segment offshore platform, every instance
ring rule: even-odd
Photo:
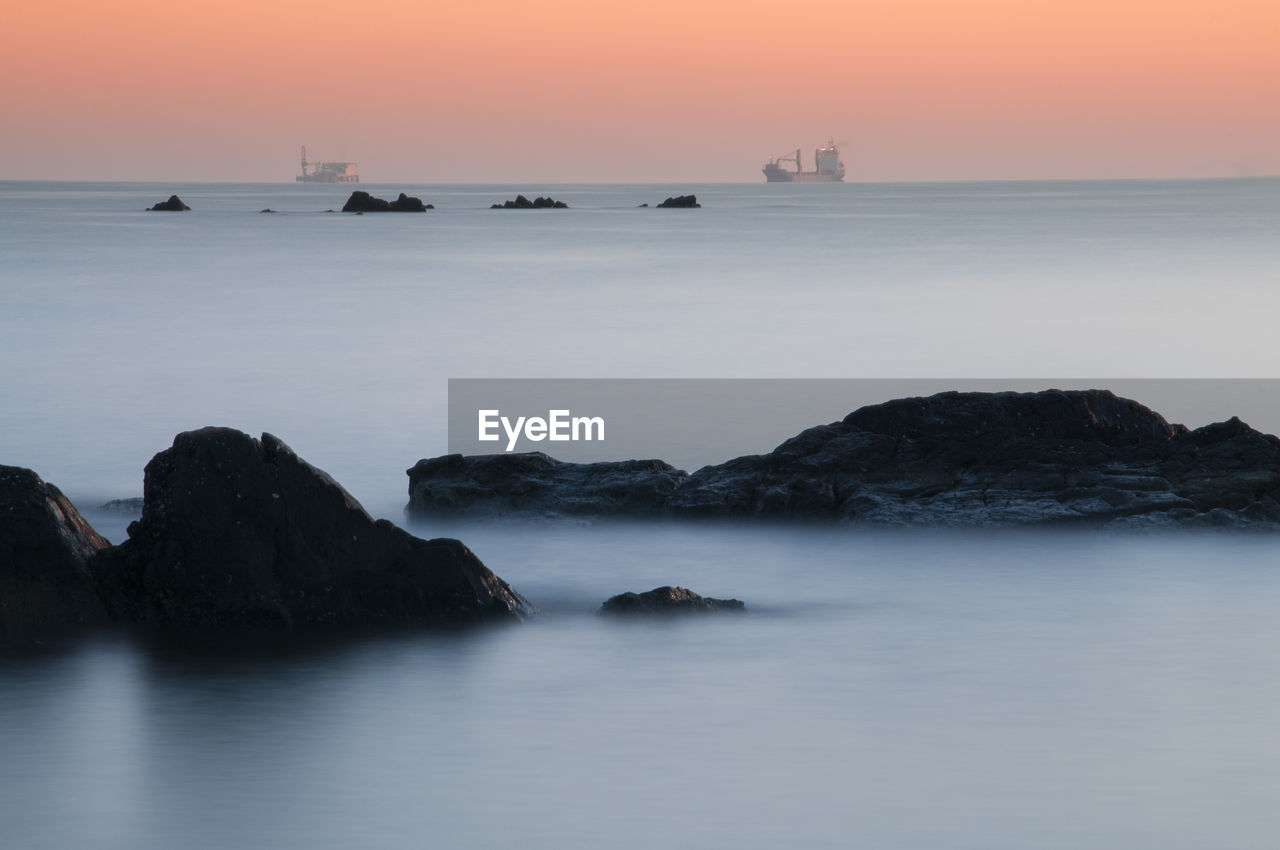
[[[301,174],[295,177],[296,182],[313,183],[359,183],[359,178],[356,162],[309,162],[306,147],[301,146]]]

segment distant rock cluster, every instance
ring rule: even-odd
[[[568,209],[567,203],[555,200],[549,197],[538,197],[531,201],[525,196],[520,194],[513,200],[509,200],[502,203],[491,205],[490,209]]]
[[[376,197],[363,190],[352,191],[341,212],[356,213],[389,212],[422,212],[435,209],[433,204],[425,203],[419,198],[400,193],[396,199],[391,201]],[[539,196],[532,200],[521,194],[514,199],[491,205],[491,209],[566,209],[570,206],[565,202]],[[659,208],[701,208],[695,194],[669,197],[655,206]],[[168,199],[149,207],[147,211],[186,211],[191,209],[175,194]],[[265,208],[260,213],[275,213],[275,209]],[[648,207],[649,203],[642,203],[639,207]]]

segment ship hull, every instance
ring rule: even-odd
[[[792,172],[778,169],[772,171],[766,167],[763,171],[767,182],[788,182],[811,183],[843,182],[843,173]]]

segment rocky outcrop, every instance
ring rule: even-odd
[[[71,627],[96,625],[106,621],[106,613],[97,593],[89,566],[94,554],[110,544],[93,530],[61,492],[29,469],[0,465],[0,643],[61,630]]]
[[[698,202],[696,196],[691,194],[665,198],[663,202],[656,204],[657,208],[700,208],[701,206]]]
[[[703,596],[681,587],[664,586],[642,593],[628,592],[614,596],[604,602],[600,610],[601,614],[620,615],[655,615],[715,612],[740,612],[746,609],[744,603],[736,599],[717,599]]]
[[[1258,433],[1236,419],[1192,431],[1170,423],[1139,403],[1097,390],[1029,393],[945,393],[926,398],[903,399],[857,410],[840,422],[804,431],[766,455],[745,457],[697,471],[669,503],[672,513],[685,515],[823,517],[882,524],[993,525],[1064,523],[1275,525],[1280,518],[1280,440]]]
[[[410,509],[427,514],[470,513],[503,514],[550,514],[660,516],[672,494],[688,474],[659,460],[637,460],[583,464],[560,462],[540,452],[466,457],[457,453],[419,462],[406,472],[410,477]]]
[[[146,467],[142,518],[129,526],[129,540],[98,555],[93,563],[109,613],[122,622],[179,626],[266,625],[355,625],[446,622],[520,618],[532,612],[529,603],[489,570],[459,540],[419,540],[384,520],[374,521],[341,486],[268,433],[259,440],[229,428],[207,428],[177,435],[171,448],[156,455]]]
[[[433,205],[424,203],[420,198],[407,196],[403,191],[395,201],[389,201],[375,197],[364,191],[358,190],[353,192],[342,208],[342,212],[423,212],[429,209],[434,209]]]
[[[685,517],[821,519],[883,525],[947,525],[962,526],[1052,524],[1280,527],[1280,441],[1234,419],[1193,430],[1172,423],[1142,405],[1106,391],[1047,391],[1036,393],[944,393],[925,398],[902,399],[857,410],[839,422],[808,429],[767,454],[747,456],[700,469],[686,478],[675,474],[661,506],[645,500],[643,513]],[[521,479],[476,480],[476,488],[452,507],[522,504],[509,487],[549,494],[536,502],[538,512],[587,513],[592,502],[561,483],[574,481],[578,473],[543,456]],[[423,461],[411,470],[410,509],[431,513],[437,506],[419,495],[435,492],[437,461]],[[610,483],[614,492],[627,493],[631,479],[621,473]],[[475,467],[479,458],[461,458],[444,465],[454,470]],[[494,457],[493,464],[520,464],[510,455]]]
[[[551,208],[562,209],[567,209],[568,205],[564,202],[554,200],[549,197],[538,197],[531,201],[525,196],[521,194],[513,200],[508,200],[501,204],[492,204],[490,209],[547,209]]]
[[[191,208],[187,205],[176,194],[170,196],[166,201],[158,202],[146,211],[189,211]]]

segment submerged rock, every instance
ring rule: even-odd
[[[0,642],[59,631],[68,627],[94,625],[106,622],[107,616],[94,584],[90,566],[93,555],[110,544],[95,532],[58,488],[45,482],[30,469],[0,465]]]
[[[744,602],[736,599],[717,599],[703,596],[681,587],[663,586],[643,593],[628,592],[614,596],[603,603],[601,613],[622,615],[667,614],[732,611],[739,612],[745,610]]]
[[[403,191],[394,202],[371,196],[367,191],[357,190],[351,194],[341,211],[358,213],[371,212],[422,212],[435,207],[430,204],[424,204],[420,198],[407,196]]]
[[[656,205],[659,208],[700,208],[701,206],[698,202],[696,196],[691,194],[672,197],[669,197],[662,202]]]
[[[652,516],[660,515],[671,495],[688,474],[660,460],[637,460],[597,463],[570,463],[558,461],[540,452],[469,456],[457,454],[422,460],[408,470],[410,500],[406,510],[425,515],[464,512],[502,515],[509,513]]]
[[[142,518],[129,526],[129,540],[98,555],[93,562],[109,612],[123,622],[180,626],[434,623],[488,619],[518,619],[532,612],[531,606],[456,539],[417,539],[385,520],[375,521],[334,479],[300,459],[288,446],[267,433],[259,440],[230,428],[208,428],[178,434],[171,448],[156,455],[146,467]]]
[[[1280,528],[1280,439],[1259,433],[1236,418],[1194,430],[1172,424],[1139,403],[1100,390],[1070,391],[1049,390],[1037,393],[943,393],[925,398],[901,399],[859,409],[841,421],[808,429],[766,454],[745,456],[686,475],[654,460],[633,471],[626,464],[564,464],[540,454],[439,458],[421,462],[410,471],[410,510],[522,511],[609,515],[840,520],[866,524],[975,526],[1055,523]],[[607,487],[593,479],[586,467],[607,467]],[[655,482],[655,470],[668,470]]]
[[[187,205],[176,194],[170,196],[166,201],[158,202],[146,211],[189,211],[191,208]]]
[[[508,200],[501,204],[492,204],[490,209],[546,209],[551,208],[568,209],[567,203],[554,200],[549,197],[538,197],[531,201],[521,193],[513,200]]]

